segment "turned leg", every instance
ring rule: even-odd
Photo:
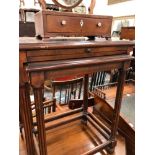
[[[27,153],[29,155],[35,155],[35,149],[34,145],[32,129],[33,129],[32,122],[32,115],[30,99],[29,90],[29,85],[30,84],[26,83],[22,85],[20,85],[19,92],[19,101],[20,107],[19,105],[21,117],[24,128],[25,136],[26,145]]]
[[[37,87],[33,86],[34,98],[35,105],[36,115],[37,125],[38,135],[39,147],[40,155],[47,155],[46,139],[45,131],[44,116],[43,101],[43,88],[44,90],[43,86]]]
[[[89,77],[87,73],[84,77],[84,86],[83,99],[83,114],[82,123],[87,124],[87,116],[88,102],[88,81]]]
[[[112,140],[112,142],[109,148],[107,149],[108,153],[113,153],[116,145],[116,133],[118,128],[119,118],[120,111],[121,105],[123,94],[124,85],[126,72],[124,69],[120,69],[119,72],[118,82],[116,95],[115,104],[113,118],[111,133],[110,140]]]

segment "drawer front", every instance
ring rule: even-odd
[[[47,50],[27,51],[27,58],[28,62],[36,62],[43,61],[60,60],[76,59],[83,58],[92,57],[107,56],[114,55],[127,54],[127,48],[125,47],[99,47],[95,48],[93,47],[91,48],[86,48],[68,49],[59,49]]]
[[[85,33],[93,35],[93,34],[95,35],[99,34],[97,35],[103,35],[107,36],[106,35],[110,36],[111,34],[111,30],[112,20],[110,19],[99,19],[101,18],[95,19],[85,18],[83,21],[83,23],[82,32]]]
[[[80,19],[81,18],[76,17],[60,16],[56,16],[46,15],[46,25],[47,23],[46,27],[47,33],[77,33],[81,32]]]

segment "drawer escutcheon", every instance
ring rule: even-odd
[[[80,24],[82,28],[84,23],[83,21],[84,20],[80,20]]]

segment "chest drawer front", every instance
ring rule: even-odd
[[[114,55],[127,54],[127,50],[126,47],[122,48],[124,47],[119,48],[121,47],[96,47],[98,48],[91,47],[93,48],[89,47],[91,48],[86,48],[68,49],[60,49],[46,50],[28,51],[27,52],[27,58],[28,62],[35,62],[44,61],[61,60],[72,59],[83,58],[92,57],[107,56]]]
[[[82,31],[85,35],[85,33],[89,35],[89,34],[94,35],[92,34],[97,35],[97,34],[99,35],[110,36],[111,34],[111,30],[112,20],[110,19],[104,19],[98,18],[96,19],[84,18],[83,22],[84,22],[82,29]]]
[[[64,33],[62,32],[67,33],[77,33],[81,32],[80,21],[81,20],[77,17],[73,17],[61,16],[55,16],[47,15],[46,18],[47,23],[47,27],[46,28],[48,33]]]

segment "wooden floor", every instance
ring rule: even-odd
[[[98,144],[105,141],[105,140],[88,122],[88,127],[83,127],[80,120],[78,120],[73,122],[51,130],[47,131],[46,132],[46,138],[48,153],[48,155],[79,155],[91,149]],[[125,142],[124,138],[119,135],[118,134],[117,141],[118,139],[117,145],[115,151],[116,152],[111,155],[125,155]],[[20,136],[20,155],[26,155],[25,146],[24,141],[23,141]],[[103,151],[104,152],[96,153],[96,155],[104,155],[107,153]]]

